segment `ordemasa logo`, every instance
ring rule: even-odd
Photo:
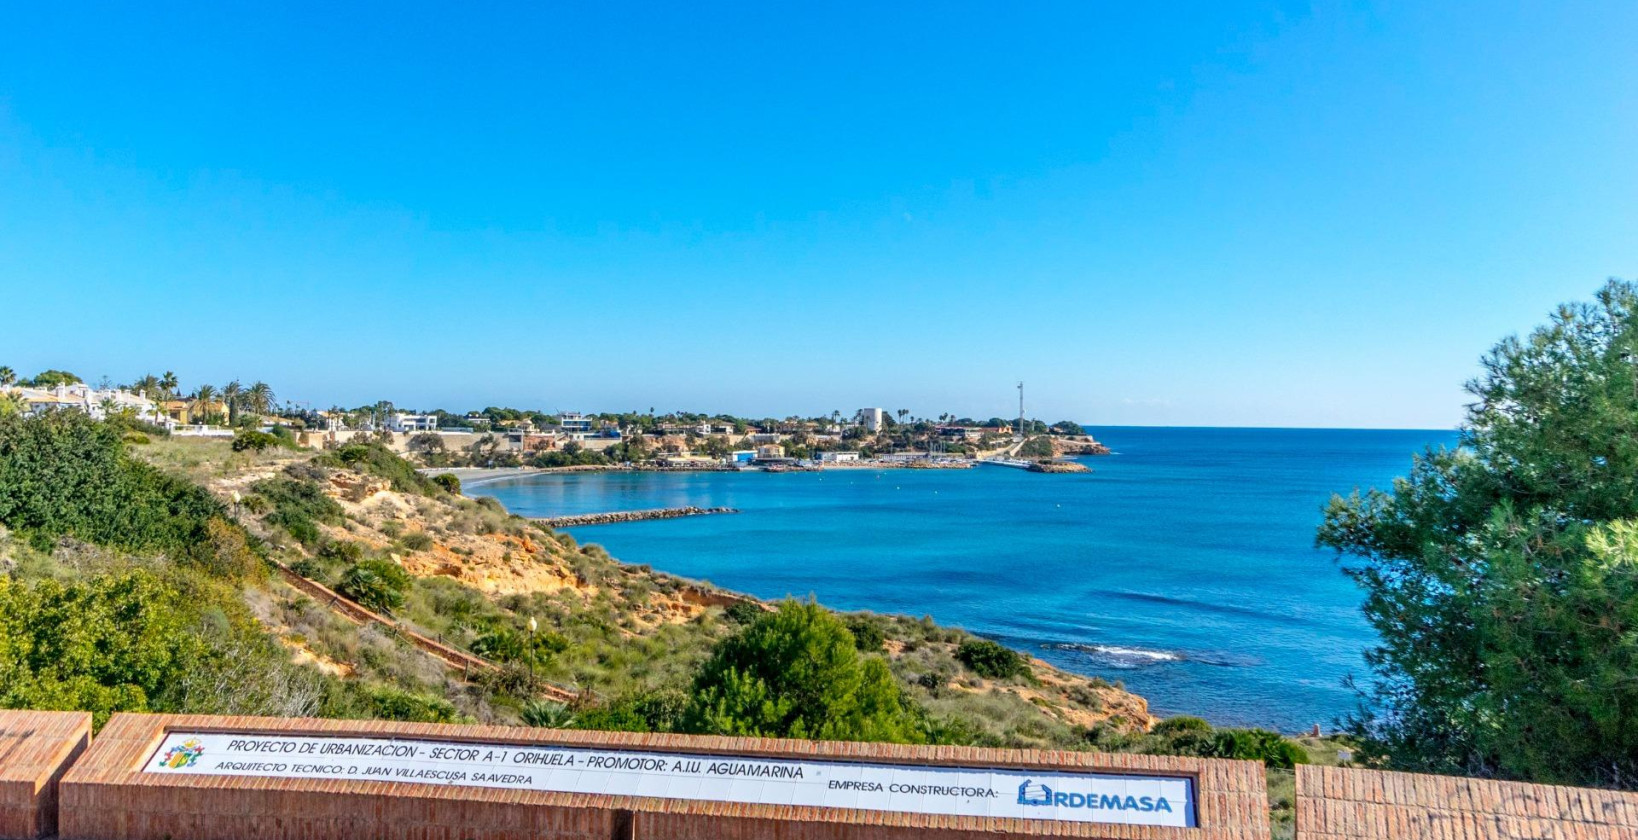
[[[1033,780],[1027,779],[1019,786],[1017,804],[1024,805],[1148,812],[1174,812],[1170,802],[1164,797],[1143,797],[1067,792],[1055,792],[1045,784],[1034,784]]]
[[[1019,786],[1018,795],[1018,805],[1051,805],[1053,800],[1053,792],[1051,788],[1044,785],[1032,784],[1032,780],[1027,779]]]

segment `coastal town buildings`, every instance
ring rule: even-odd
[[[100,389],[81,383],[45,388],[15,387],[4,389],[5,393],[16,395],[23,401],[25,413],[36,414],[59,410],[79,411],[100,420],[116,414],[127,413],[141,421],[168,427],[178,422],[192,422],[173,418],[159,404],[143,396],[122,389]],[[225,412],[225,404],[220,408]]]

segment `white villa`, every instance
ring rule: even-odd
[[[438,419],[436,415],[424,414],[396,413],[386,418],[385,424],[388,430],[399,433],[407,433],[436,431],[438,427]]]
[[[20,394],[29,414],[38,414],[50,411],[67,410],[80,411],[100,420],[112,414],[128,412],[140,420],[169,428],[175,423],[157,403],[137,394],[117,389],[98,389],[82,383],[70,385],[61,385],[51,388],[36,388],[16,387],[5,389],[7,393]]]

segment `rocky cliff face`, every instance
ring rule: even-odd
[[[1089,436],[1061,437],[1054,435],[1051,439],[1054,457],[1060,457],[1080,455],[1107,455],[1111,452],[1106,446]]]

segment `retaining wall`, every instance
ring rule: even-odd
[[[86,712],[0,711],[0,838],[7,840],[29,840],[56,835],[57,830],[58,782],[70,765],[89,746],[93,716]]]
[[[719,840],[777,838],[781,840],[968,840],[1039,836],[1141,840],[1266,840],[1269,833],[1262,767],[1250,762],[1082,753],[570,731],[484,726],[117,714],[61,783],[62,837],[77,840],[305,840],[309,838],[422,838],[426,840],[623,839]],[[303,738],[330,749],[338,740],[361,737],[426,747],[429,741],[538,752],[593,751],[604,757],[659,753],[679,760],[706,755],[753,765],[806,762],[842,769],[883,765],[911,772],[941,768],[1006,768],[1053,780],[1067,772],[1113,784],[1152,785],[1159,779],[1192,786],[1191,816],[1197,828],[907,812],[897,810],[814,806],[753,801],[769,782],[748,778],[721,780],[724,799],[676,798],[677,794],[635,795],[476,786],[474,778],[458,784],[337,778],[295,778],[266,775],[215,775],[238,767],[293,767],[302,757],[218,763],[229,738],[240,745],[257,732],[312,752]],[[334,772],[364,772],[361,758],[334,761]],[[1000,805],[1013,809],[1022,787],[1005,789]]]
[[[1296,780],[1296,840],[1484,840],[1633,840],[1638,837],[1638,794],[1591,789],[1347,768],[1298,766]]]

